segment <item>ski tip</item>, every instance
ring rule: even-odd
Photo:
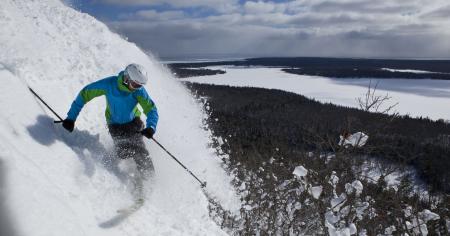
[[[138,199],[137,199],[134,204],[127,208],[120,209],[116,211],[117,213],[122,214],[131,214],[131,213],[136,211],[144,205],[145,200],[142,198]]]

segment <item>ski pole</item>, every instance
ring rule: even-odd
[[[185,166],[173,155],[165,148],[155,139],[152,137],[151,139],[158,145],[170,156],[179,164],[190,174],[200,183],[201,187],[202,188],[206,187],[207,181],[203,182],[196,176]]]
[[[59,121],[54,121],[54,123],[59,123],[63,122],[63,120],[49,105],[35,92],[32,88],[28,86],[29,90],[46,106],[51,112],[59,118]]]

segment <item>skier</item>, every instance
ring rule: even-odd
[[[142,179],[148,178],[153,172],[153,165],[148,152],[145,147],[143,137],[152,138],[156,130],[156,126],[158,121],[158,113],[155,104],[152,100],[143,86],[147,83],[147,75],[143,67],[137,64],[130,64],[116,76],[108,77],[92,83],[84,87],[80,92],[72,104],[67,114],[67,118],[62,122],[63,127],[71,132],[74,130],[75,122],[84,105],[95,97],[105,95],[107,103],[105,114],[108,126],[109,132],[114,142],[117,156],[122,159],[133,158],[137,166],[138,171],[140,175],[140,183],[134,184],[142,185]],[[147,116],[145,129],[143,123],[140,118],[141,113],[136,104],[141,106],[145,115]],[[136,190],[142,192],[142,186],[137,186]]]

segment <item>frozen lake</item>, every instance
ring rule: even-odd
[[[291,74],[283,72],[280,68],[246,67],[217,66],[207,68],[225,70],[226,74],[186,78],[185,81],[208,84],[238,86],[239,87],[252,87],[276,89],[297,93],[322,102],[335,104],[352,107],[358,107],[357,98],[364,96],[370,83],[374,85],[378,82],[377,95],[388,95],[393,98],[385,105],[392,105],[397,102],[399,103],[394,109],[401,114],[408,114],[414,117],[420,116],[435,119],[450,119],[450,81],[423,79],[418,80],[408,79],[333,79],[324,77],[299,75]]]

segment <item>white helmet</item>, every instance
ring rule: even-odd
[[[128,77],[132,81],[141,85],[145,85],[147,83],[148,79],[147,74],[145,70],[141,65],[133,63],[127,66],[124,71],[124,75]]]

